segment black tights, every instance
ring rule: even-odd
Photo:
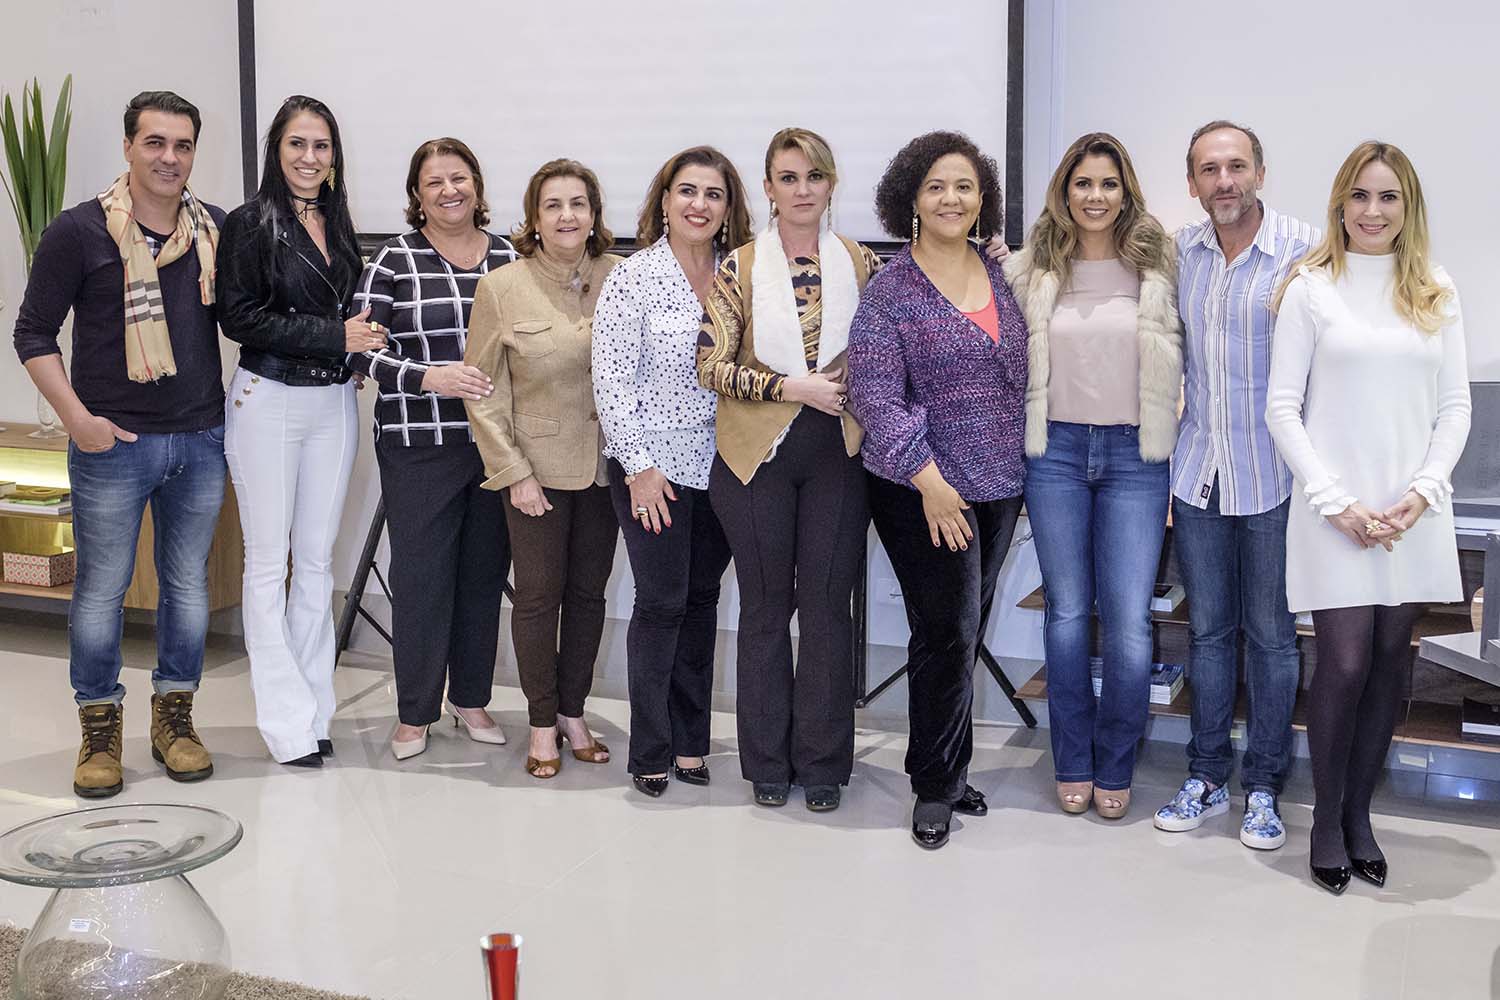
[[[1411,657],[1410,642],[1413,626],[1423,607],[1420,603],[1395,606],[1366,606],[1313,611],[1318,660],[1309,691],[1308,734],[1315,794],[1310,863],[1319,867],[1347,867],[1350,856],[1365,860],[1384,860],[1371,828],[1370,803],[1389,748],[1403,693],[1403,672]]]

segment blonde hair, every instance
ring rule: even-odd
[[[1335,280],[1347,270],[1347,232],[1344,225],[1343,206],[1354,190],[1359,173],[1372,162],[1385,163],[1397,177],[1405,207],[1405,220],[1392,245],[1395,257],[1394,305],[1398,313],[1421,331],[1431,334],[1440,330],[1453,291],[1436,280],[1429,257],[1430,241],[1425,200],[1418,176],[1408,157],[1396,145],[1370,139],[1357,146],[1348,156],[1335,176],[1329,198],[1327,223],[1323,240],[1302,259],[1301,266],[1323,269]],[[1272,307],[1278,311],[1290,281],[1296,276],[1295,270],[1280,287]]]
[[[825,174],[830,179],[830,190],[837,185],[837,172],[831,148],[823,137],[807,128],[789,127],[780,130],[771,139],[765,154],[765,180],[771,181],[772,163],[775,153],[784,150],[799,149],[815,168]]]
[[[1081,136],[1065,152],[1048,185],[1042,211],[1027,237],[1026,244],[1031,250],[1033,266],[1042,271],[1055,271],[1065,283],[1070,273],[1071,260],[1078,246],[1078,230],[1068,206],[1068,188],[1072,173],[1087,155],[1101,155],[1110,159],[1119,172],[1123,188],[1121,211],[1113,227],[1114,245],[1118,256],[1138,272],[1149,270],[1169,270],[1172,264],[1169,242],[1161,224],[1147,212],[1143,194],[1130,158],[1119,140],[1107,133],[1097,132]]]

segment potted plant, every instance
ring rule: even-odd
[[[40,85],[36,78],[23,86],[19,125],[10,94],[6,94],[0,112],[0,139],[3,143],[6,169],[0,174],[16,218],[23,252],[23,265],[28,279],[36,248],[46,227],[62,210],[66,177],[67,140],[71,122],[71,74],[64,81],[53,112],[50,133],[46,132]],[[50,438],[64,433],[56,428],[57,415],[39,392],[37,406],[38,420],[41,426],[32,436]]]

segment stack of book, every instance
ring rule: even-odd
[[[26,513],[59,516],[71,513],[71,502],[70,491],[65,487],[48,487],[11,484],[10,492],[0,492],[0,512]]]
[[[1464,698],[1462,702],[1462,715],[1461,738],[1466,741],[1493,744],[1500,744],[1500,705],[1487,704],[1473,699]]]
[[[1153,663],[1151,673],[1150,700],[1151,704],[1170,705],[1181,691],[1184,684],[1185,672],[1181,665],[1173,664]],[[1097,698],[1102,693],[1103,673],[1103,662],[1101,657],[1090,657],[1090,666],[1094,692]]]

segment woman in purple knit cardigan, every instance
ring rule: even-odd
[[[1028,375],[1026,323],[996,264],[969,241],[1000,226],[1002,201],[995,163],[962,134],[935,131],[911,141],[891,162],[876,191],[877,208],[884,228],[898,238],[910,233],[913,242],[870,280],[851,327],[849,342],[849,404],[866,431],[862,449],[873,521],[901,585],[911,630],[908,665],[910,734],[906,766],[916,798],[911,832],[918,845],[934,850],[947,842],[952,812],[984,815],[984,797],[965,780],[972,753],[972,673],[995,587],[1019,515],[1024,471],[1024,394]]]

